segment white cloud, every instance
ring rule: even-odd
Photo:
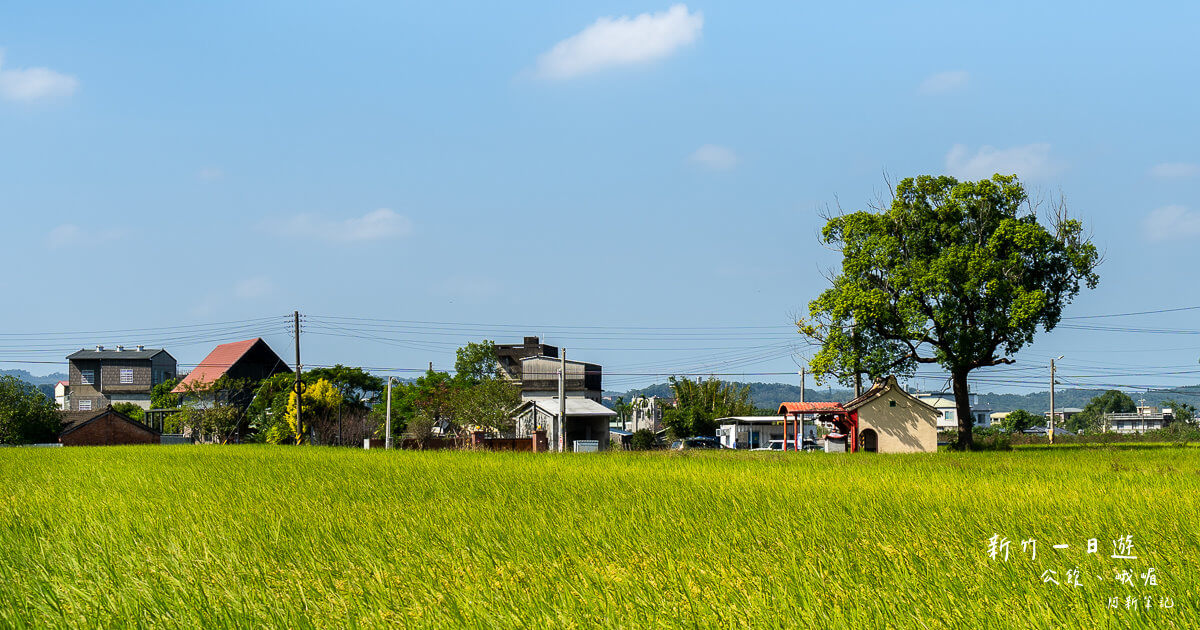
[[[52,98],[69,96],[77,90],[79,84],[77,78],[42,67],[15,69],[4,69],[3,64],[3,51],[0,51],[0,97],[10,101],[29,102]]]
[[[234,294],[238,297],[244,299],[253,299],[265,296],[269,294],[273,291],[274,286],[270,279],[264,276],[255,276],[242,279],[235,284],[234,289]]]
[[[928,77],[919,85],[918,92],[925,94],[938,94],[950,92],[965,87],[969,81],[969,73],[965,71],[947,71],[935,74]]]
[[[1143,223],[1143,228],[1146,236],[1149,240],[1156,241],[1200,237],[1200,214],[1180,205],[1169,205],[1154,210],[1148,214]]]
[[[666,11],[651,14],[645,12],[634,17],[624,16],[618,18],[602,17],[579,33],[560,41],[537,59],[536,76],[549,79],[566,79],[610,67],[648,62],[668,56],[680,48],[694,42],[700,35],[703,25],[702,12],[689,12],[685,4],[675,4]]]
[[[343,243],[361,242],[392,239],[407,236],[412,231],[412,224],[408,218],[384,207],[361,216],[342,220],[328,219],[309,214],[301,214],[267,226],[269,230],[288,236],[325,240]]]
[[[971,154],[966,145],[955,144],[945,158],[946,170],[950,175],[962,179],[976,180],[988,178],[997,173],[1006,175],[1015,174],[1023,178],[1034,179],[1053,175],[1061,171],[1062,165],[1051,158],[1049,143],[1037,143],[1000,150],[990,146],[983,146]]]
[[[68,223],[57,226],[50,231],[47,237],[47,244],[54,249],[70,247],[87,243],[95,244],[100,243],[106,243],[117,240],[125,236],[125,230],[114,228],[87,229],[77,225]]]
[[[1176,162],[1174,163],[1161,163],[1154,166],[1149,171],[1152,176],[1160,178],[1184,178],[1200,176],[1200,164],[1194,163],[1188,163]]]
[[[739,160],[737,155],[730,149],[725,147],[709,144],[700,147],[690,154],[688,159],[693,163],[715,170],[729,170],[736,166]]]

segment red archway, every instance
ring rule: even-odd
[[[817,420],[830,422],[836,426],[841,433],[847,435],[849,453],[857,452],[859,447],[857,410],[851,411],[846,409],[841,403],[831,402],[785,402],[780,405],[778,413],[784,417],[784,450],[787,450],[787,442],[789,418],[791,419],[794,450],[799,451],[802,445],[803,437],[801,433],[804,416],[816,416]]]

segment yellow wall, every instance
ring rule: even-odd
[[[860,433],[867,429],[874,429],[878,435],[878,453],[889,453],[937,452],[937,443],[936,412],[891,389],[858,409],[858,429]],[[891,406],[889,401],[895,401],[896,406]]]

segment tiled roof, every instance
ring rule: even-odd
[[[248,340],[228,343],[219,345],[202,360],[200,364],[187,375],[171,392],[176,393],[185,393],[191,385],[200,385],[206,383],[211,383],[221,377],[257,343],[262,341],[260,337]]]

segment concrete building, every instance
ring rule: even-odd
[[[894,375],[878,381],[860,396],[843,406],[857,418],[858,445],[866,452],[896,453],[937,452],[938,419],[944,417],[940,411],[921,399],[908,393],[898,383]]]
[[[60,410],[69,411],[70,409],[69,392],[69,381],[58,381],[55,386],[54,391],[55,400],[56,404]]]
[[[149,410],[151,390],[154,386],[176,376],[176,359],[163,349],[147,349],[140,345],[131,350],[119,345],[112,349],[107,349],[103,346],[96,346],[95,350],[81,350],[66,357],[69,363],[68,397],[72,411],[97,412],[115,403],[129,402]]]
[[[1060,426],[1062,425],[1073,416],[1083,411],[1082,408],[1067,407],[1056,409],[1055,416],[1056,424]],[[1050,411],[1046,411],[1041,414],[1046,420],[1048,423],[1050,416]]]
[[[631,432],[646,430],[656,433],[662,430],[662,420],[665,409],[671,405],[671,401],[655,396],[638,396],[630,401],[629,418],[626,429]]]
[[[727,448],[742,449],[769,448],[772,441],[783,441],[785,429],[785,416],[776,415],[772,416],[735,416],[719,418],[715,421],[719,424],[717,436],[722,445]],[[817,440],[820,426],[815,422],[804,422],[802,433],[802,440]],[[790,429],[787,437],[791,448],[790,442],[793,438]]]
[[[560,348],[540,343],[539,337],[525,337],[522,344],[496,344],[495,348],[501,375],[521,388],[522,400],[530,400],[558,396],[558,373],[562,366]],[[602,398],[602,369],[600,365],[567,359],[565,386],[567,398],[580,397],[599,402]]]
[[[1147,405],[1139,405],[1134,413],[1112,413],[1104,414],[1104,431],[1127,434],[1134,433],[1141,433],[1164,428],[1173,421],[1173,410],[1168,408],[1160,409],[1156,407]]]
[[[616,412],[591,399],[579,397],[566,397],[565,430],[562,439],[563,450],[569,452],[574,450],[574,441],[598,441],[598,450],[607,450],[610,437],[610,420],[616,416]],[[514,410],[511,415],[516,421],[516,435],[527,436],[538,430],[544,430],[551,440],[550,449],[555,451],[558,445],[554,443],[554,429],[560,410],[559,399],[555,397],[528,400]]]
[[[161,444],[161,433],[157,430],[109,408],[96,412],[74,412],[66,415],[67,426],[60,434],[58,441],[65,446],[95,446],[145,444]]]
[[[958,429],[958,416],[955,396],[951,393],[920,393],[915,395],[918,399],[936,409],[939,414],[937,425],[939,431]],[[971,396],[971,411],[974,418],[974,425],[980,427],[991,427],[991,408],[980,404],[976,396]]]

